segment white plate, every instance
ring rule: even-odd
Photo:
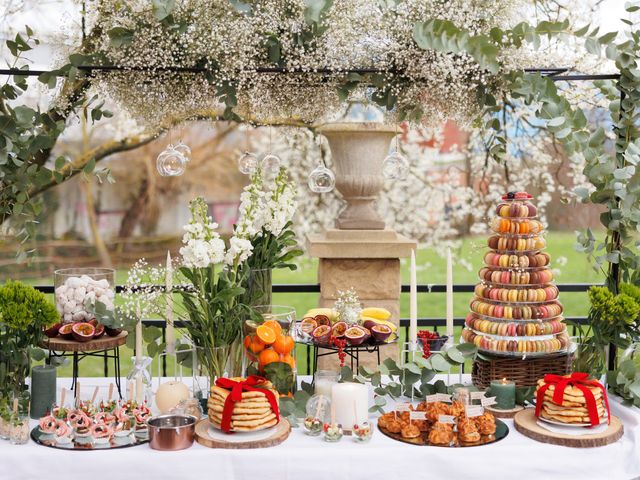
[[[226,433],[212,426],[209,426],[208,433],[211,439],[231,443],[238,443],[258,441],[270,438],[273,434],[273,430],[279,427],[276,425],[266,429],[253,432],[240,432]]]
[[[551,424],[560,426],[564,427],[575,428],[582,428],[586,427],[593,428],[590,423],[564,423],[551,419],[546,418],[541,415],[538,418],[538,420]],[[600,424],[598,425],[606,424],[608,418],[606,414],[600,418]]]

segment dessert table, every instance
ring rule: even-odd
[[[275,447],[250,450],[223,450],[206,448],[196,443],[188,450],[170,452],[154,451],[147,445],[109,451],[66,451],[43,447],[30,440],[27,445],[14,446],[4,441],[0,443],[0,479],[15,480],[58,478],[66,480],[84,480],[195,479],[201,478],[268,480],[298,479],[311,480],[329,478],[350,480],[410,477],[415,478],[453,478],[494,479],[517,476],[518,480],[533,479],[599,478],[626,479],[640,476],[640,409],[623,407],[615,396],[611,395],[611,410],[624,424],[624,435],[618,442],[605,447],[582,449],[542,444],[526,438],[514,429],[512,420],[504,420],[511,430],[506,438],[496,443],[480,447],[458,448],[420,447],[397,442],[376,431],[370,443],[361,445],[346,437],[336,444],[324,443],[320,437],[308,437],[297,427],[284,443]],[[83,385],[108,385],[109,379],[89,378],[80,380]],[[59,379],[57,388],[69,387],[70,379]],[[462,380],[470,384],[469,375]]]

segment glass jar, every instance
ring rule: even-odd
[[[96,317],[94,313],[97,303],[102,303],[107,311],[113,311],[115,295],[115,270],[107,268],[69,268],[56,270],[54,274],[55,297],[56,307],[64,324],[76,322],[87,322]]]
[[[30,430],[29,423],[30,419],[28,413],[27,415],[16,413],[11,416],[10,422],[10,443],[14,445],[22,445],[27,443],[29,438]]]
[[[294,331],[296,315],[292,307],[273,305],[264,305],[254,307],[261,317],[257,320],[253,319],[246,319],[243,324],[244,370],[246,375],[259,375],[263,376],[272,382],[276,390],[282,395],[291,395],[296,392],[297,380],[297,372],[296,368]]]
[[[0,398],[0,439],[7,440],[10,438],[10,421],[11,417],[10,398],[5,396]]]
[[[326,370],[318,370],[314,375],[314,393],[326,396],[329,399],[331,399],[331,393],[333,385],[339,382],[340,377],[340,373],[336,371]]]

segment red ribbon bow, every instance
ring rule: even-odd
[[[536,400],[536,407],[535,416],[539,417],[543,402],[545,392],[549,389],[551,385],[555,385],[555,389],[552,398],[553,402],[559,405],[563,405],[563,400],[564,392],[567,386],[573,386],[579,389],[584,394],[586,402],[586,407],[589,415],[591,426],[595,426],[599,425],[599,416],[595,398],[592,392],[588,387],[596,387],[602,390],[608,418],[608,422],[610,425],[610,412],[607,395],[603,386],[597,381],[589,378],[588,373],[575,372],[568,376],[564,376],[549,374],[544,376],[545,385],[539,388]]]
[[[231,427],[231,420],[235,403],[242,400],[242,391],[250,392],[255,391],[264,393],[272,409],[276,416],[276,420],[279,421],[279,410],[277,400],[273,392],[268,389],[256,387],[263,384],[267,381],[265,378],[255,375],[251,375],[245,381],[236,381],[226,378],[220,378],[216,380],[216,385],[223,388],[232,390],[225,400],[223,410],[221,428],[224,432],[229,432]]]

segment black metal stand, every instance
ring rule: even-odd
[[[380,364],[380,344],[375,344],[373,345],[347,346],[342,349],[346,355],[350,357],[350,367],[353,372],[357,372],[359,365],[359,357],[361,352],[366,353],[376,353],[378,365]],[[339,351],[338,347],[328,345],[324,346],[313,345],[313,363],[312,374],[314,377],[317,370],[318,358],[325,356],[337,355]],[[319,353],[320,349],[327,350],[325,353]]]
[[[119,398],[122,400],[120,366],[120,357],[119,346],[111,348],[88,352],[57,352],[49,349],[49,356],[46,363],[51,365],[51,359],[68,357],[72,358],[72,379],[71,390],[74,390],[79,376],[79,364],[81,360],[87,357],[99,357],[104,359],[104,376],[108,378],[108,359],[113,359],[114,367],[114,378]]]

